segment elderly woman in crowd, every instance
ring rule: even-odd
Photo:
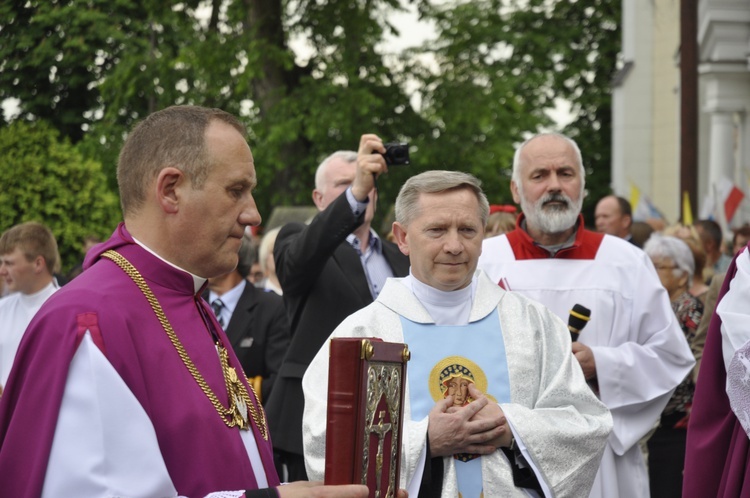
[[[691,285],[689,290],[690,294],[696,297],[705,305],[705,300],[706,294],[709,288],[703,277],[706,260],[706,254],[699,236],[694,226],[674,225],[667,228],[663,231],[663,235],[672,235],[686,242],[693,255],[695,266]]]
[[[695,379],[691,374],[677,388],[664,410],[658,427],[648,442],[651,496],[668,497],[680,497],[682,493],[682,475],[687,433],[687,424],[695,387]],[[703,303],[689,292],[695,270],[694,256],[689,246],[682,240],[676,237],[653,234],[644,246],[644,250],[652,260],[662,284],[667,291],[678,322],[695,356],[700,357],[702,351],[697,351],[699,341],[696,340],[696,330],[703,314]]]

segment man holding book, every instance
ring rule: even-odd
[[[570,353],[570,335],[564,323],[541,305],[519,295],[504,291],[477,269],[489,206],[478,180],[465,172],[429,171],[409,179],[398,194],[393,231],[400,250],[410,258],[410,276],[388,281],[375,302],[343,321],[330,337],[376,337],[385,341],[406,343],[413,355],[407,370],[400,486],[408,489],[411,496],[528,496],[527,490],[542,496],[586,496],[594,480],[612,422],[610,414],[589,389],[580,367]],[[304,428],[306,469],[313,480],[323,478],[327,403],[327,377],[329,366],[328,342],[315,357],[303,379],[305,398]],[[453,406],[460,389],[451,388],[451,379],[469,380],[467,405]]]

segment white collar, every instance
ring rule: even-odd
[[[434,323],[433,318],[426,309],[424,304],[418,300],[410,286],[404,285],[405,278],[388,278],[384,287],[376,301],[387,308],[409,320],[419,323]],[[469,323],[482,319],[495,310],[507,292],[494,282],[481,270],[477,269],[474,275],[472,285],[476,282],[476,291],[473,296],[471,313],[469,317]]]
[[[421,302],[437,325],[468,325],[472,305],[477,285],[476,274],[472,279],[470,285],[454,291],[442,291],[420,281],[412,274],[410,268],[410,274],[402,280],[403,285],[410,289],[416,298]]]
[[[36,292],[31,294],[19,293],[19,300],[23,302],[25,305],[32,306],[43,303],[53,292],[57,290],[59,286],[57,284],[54,278],[45,287]]]
[[[165,259],[145,245],[137,239],[133,237],[134,242],[151,254],[158,258],[158,259],[179,270],[189,274],[193,278],[194,288],[194,293],[197,293],[203,286],[207,280],[206,278],[200,277],[187,271],[172,263]]]

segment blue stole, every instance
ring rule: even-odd
[[[410,391],[411,417],[415,422],[424,419],[437,402],[450,394],[454,395],[454,401],[463,399],[467,383],[472,382],[493,401],[500,403],[510,403],[509,376],[503,337],[497,309],[479,321],[462,326],[441,326],[417,323],[401,317],[404,340],[412,353],[412,360],[408,363],[407,379]],[[454,455],[460,496],[464,498],[478,498],[483,494],[481,460],[478,455],[460,454]]]

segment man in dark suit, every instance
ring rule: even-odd
[[[274,251],[277,273],[284,292],[283,297],[291,324],[292,340],[287,354],[284,359],[274,391],[267,405],[267,413],[275,451],[287,468],[289,480],[306,479],[302,441],[302,416],[304,400],[301,382],[306,369],[327,338],[344,318],[371,303],[383,287],[387,277],[408,275],[409,259],[401,253],[395,244],[380,239],[370,227],[377,201],[376,178],[388,169],[382,154],[385,150],[382,141],[376,135],[362,135],[358,153],[347,151],[337,152],[325,159],[317,169],[312,197],[319,212],[308,225],[290,223],[282,228],[277,238]]]
[[[244,238],[240,249],[238,266],[234,271],[222,276],[209,279],[208,290],[203,296],[211,305],[227,335],[246,375],[264,404],[268,400],[290,340],[290,330],[282,298],[276,294],[257,288],[246,279],[252,262],[252,248],[249,239]]]

